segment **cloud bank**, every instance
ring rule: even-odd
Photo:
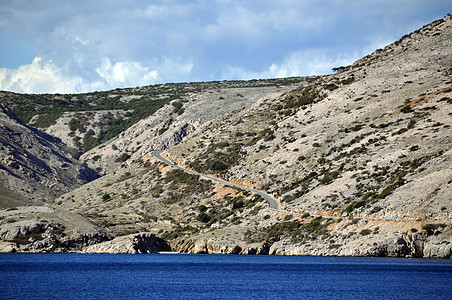
[[[305,1],[287,0],[276,1],[264,0],[238,1],[234,0],[198,1],[169,0],[143,1],[112,1],[100,0],[95,2],[82,0],[76,2],[49,0],[21,2],[10,0],[4,0],[0,5],[0,89],[28,93],[73,93],[170,82],[298,76],[329,73],[332,67],[349,64],[355,60],[399,38],[403,35],[450,12],[452,4],[444,0],[429,2],[417,0],[401,0],[396,2],[387,0],[351,1],[340,0]],[[17,47],[16,51],[11,51],[11,47]],[[31,52],[35,58],[30,61]],[[12,45],[8,49],[2,45]]]

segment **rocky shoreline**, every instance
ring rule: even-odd
[[[69,228],[68,224],[63,224],[49,218],[45,219],[38,217],[30,219],[14,221],[11,217],[0,225],[0,253],[59,253],[70,252],[85,253],[132,254],[148,254],[166,252],[197,254],[231,254],[254,255],[287,255],[320,256],[354,256],[439,258],[448,259],[452,258],[452,229],[450,225],[439,224],[430,226],[419,232],[412,230],[393,235],[382,233],[362,236],[350,234],[341,240],[337,240],[334,244],[325,239],[318,238],[310,242],[296,243],[287,238],[274,242],[265,241],[252,243],[241,241],[235,242],[227,241],[222,236],[208,238],[202,237],[179,239],[167,241],[150,232],[144,232],[115,237],[96,227],[87,228],[86,224],[81,225],[77,228]],[[35,207],[34,211],[28,207],[29,215],[38,211],[42,214],[44,208]],[[53,209],[47,208],[47,213],[58,214]]]

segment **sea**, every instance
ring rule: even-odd
[[[0,254],[0,299],[258,299],[452,299],[452,260],[392,258],[332,257],[245,255],[137,254],[139,255],[85,254]]]

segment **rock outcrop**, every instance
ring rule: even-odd
[[[93,224],[81,216],[43,206],[28,206],[5,210],[0,210],[0,252],[65,252],[76,251],[90,245],[99,243],[110,238],[108,234],[99,227]]]
[[[119,254],[146,254],[157,253],[163,251],[171,251],[170,247],[165,241],[150,233],[140,233],[124,236],[118,237],[110,241],[100,243],[86,247],[81,250],[82,253],[96,253]]]
[[[289,239],[284,239],[276,242],[248,243],[244,241],[231,242],[220,238],[206,238],[182,240],[176,243],[171,243],[171,249],[182,253],[203,254],[232,254],[255,255],[305,255],[328,256],[357,256],[380,257],[405,257],[428,258],[451,258],[452,252],[452,230],[451,226],[441,225],[432,225],[437,228],[435,232],[426,231],[422,232],[417,232],[409,231],[402,234],[389,237],[390,233],[376,234],[370,237],[362,236],[349,236],[342,239],[336,239],[334,244],[327,240],[319,239],[301,243],[294,242]]]

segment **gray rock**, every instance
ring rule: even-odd
[[[145,254],[156,253],[160,251],[170,251],[171,249],[167,243],[163,240],[150,233],[139,233],[125,236],[118,237],[112,240],[88,246],[82,249],[80,252],[85,253],[98,253],[121,254]]]

